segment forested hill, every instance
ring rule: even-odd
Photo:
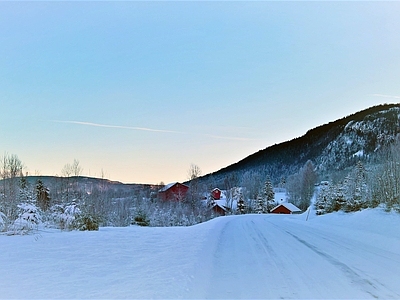
[[[268,147],[253,154],[236,163],[211,174],[206,175],[202,179],[206,181],[211,179],[220,186],[224,179],[231,175],[240,175],[246,172],[254,172],[270,176],[273,181],[277,182],[281,177],[285,177],[296,172],[310,159],[321,172],[343,169],[354,164],[356,160],[370,160],[374,153],[381,147],[394,141],[395,137],[399,132],[400,104],[387,104],[375,106],[310,130],[304,135],[295,139]]]

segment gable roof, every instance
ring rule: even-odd
[[[282,203],[272,209],[271,212],[278,208],[278,207],[283,206],[292,212],[299,212],[301,211],[298,207],[291,203],[285,202],[283,203]]]
[[[186,187],[189,188],[189,187],[185,185],[178,182],[172,182],[174,183],[170,183],[166,185],[158,191],[160,192],[164,192],[166,191],[175,185],[178,184]]]

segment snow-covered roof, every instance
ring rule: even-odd
[[[172,182],[174,183],[170,183],[164,186],[164,187],[159,190],[159,192],[163,192],[167,190],[179,182]]]
[[[181,184],[178,182],[172,182],[174,183],[170,183],[166,185],[158,191],[160,192],[164,192],[171,188],[173,186],[177,184],[179,184],[187,187],[186,185],[182,184]]]
[[[301,210],[293,204],[292,203],[284,202],[275,207],[270,211],[272,211],[279,207],[279,206],[283,206],[292,212],[300,212]]]

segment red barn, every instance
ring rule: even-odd
[[[189,187],[185,185],[178,182],[168,184],[161,189],[159,191],[159,196],[162,200],[167,201],[167,200],[172,201],[180,201],[184,200],[185,197],[189,188]]]
[[[221,190],[217,188],[216,188],[211,191],[211,195],[212,199],[216,200],[220,200],[221,196]]]
[[[289,214],[301,212],[301,210],[297,207],[291,203],[290,203],[285,202],[280,204],[271,210],[271,213],[280,214]]]

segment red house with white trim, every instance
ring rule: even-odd
[[[163,200],[164,201],[183,201],[186,196],[189,187],[185,185],[178,182],[168,184],[161,189],[159,191],[159,198]]]
[[[271,213],[280,214],[287,214],[298,213],[302,211],[292,203],[284,202],[275,207],[271,210]]]

